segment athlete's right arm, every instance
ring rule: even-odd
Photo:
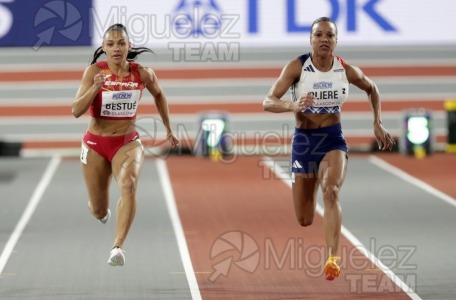
[[[298,81],[301,75],[302,65],[298,57],[287,64],[283,69],[279,77],[273,85],[270,90],[268,94],[263,101],[263,107],[265,111],[276,113],[294,111],[300,111],[299,103],[294,103],[290,100],[281,100],[281,98],[287,91],[294,82]]]
[[[89,65],[84,72],[81,84],[76,94],[75,99],[72,104],[72,112],[73,116],[77,118],[84,114],[89,108],[91,104],[98,92],[102,87],[105,79],[103,74],[100,70],[96,65]]]

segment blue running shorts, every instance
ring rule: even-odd
[[[322,160],[327,153],[333,150],[341,150],[348,153],[348,149],[342,133],[341,123],[326,127],[311,129],[303,129],[295,128],[292,141],[291,169],[292,173],[310,173],[317,174],[319,166]]]

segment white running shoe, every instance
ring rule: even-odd
[[[124,252],[121,248],[117,247],[116,247],[112,249],[110,253],[110,257],[107,263],[112,266],[123,266],[125,262],[125,257],[123,253]]]
[[[108,211],[108,212],[106,216],[101,219],[98,220],[103,224],[106,224],[108,221],[111,215],[111,212],[109,208]]]

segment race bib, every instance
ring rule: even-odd
[[[82,142],[81,153],[80,159],[83,164],[87,164],[87,155],[89,150],[88,146],[87,148]]]
[[[100,115],[107,117],[133,117],[136,113],[141,94],[141,90],[125,90],[121,91],[102,91],[102,103]]]

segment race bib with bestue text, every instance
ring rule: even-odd
[[[141,95],[141,90],[124,90],[122,91],[102,91],[102,102],[100,114],[101,116],[110,117],[132,117],[136,115],[138,105]]]

